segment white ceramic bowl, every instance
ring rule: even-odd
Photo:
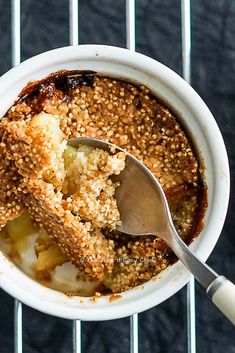
[[[229,169],[227,155],[223,140],[214,118],[203,101],[191,87],[179,76],[167,67],[148,57],[128,50],[115,47],[95,45],[82,45],[75,47],[68,47],[52,50],[34,57],[22,63],[5,74],[0,79],[0,118],[4,115],[16,99],[22,88],[31,80],[39,80],[52,73],[59,70],[90,70],[121,79],[127,79],[134,83],[140,83],[145,85],[159,97],[170,103],[174,110],[178,112],[183,124],[191,134],[195,145],[204,160],[205,168],[205,176],[208,187],[208,200],[209,204],[206,214],[204,231],[191,245],[198,256],[204,261],[208,258],[218,239],[225,219],[229,196]],[[22,272],[0,252],[0,286],[7,292],[29,306],[50,314],[71,319],[94,320],[104,320],[125,317],[137,312],[141,312],[162,302],[182,288],[190,280],[190,274],[179,261],[161,273],[156,280],[150,280],[145,284],[123,293],[120,299],[110,302],[108,297],[102,297],[95,303],[88,298],[75,297],[69,298],[64,294],[45,287],[30,278]]]

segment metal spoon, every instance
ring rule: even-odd
[[[168,245],[187,268],[195,277],[200,284],[205,288],[208,295],[219,309],[235,324],[235,288],[234,284],[224,277],[219,275],[206,264],[197,257],[182,240],[175,229],[170,212],[166,197],[160,184],[156,178],[147,167],[132,155],[127,152],[126,159],[126,168],[117,176],[115,176],[115,180],[120,181],[120,187],[116,189],[115,196],[120,214],[122,223],[118,230],[129,235],[134,237],[144,235],[156,235],[165,240]],[[92,138],[78,138],[69,140],[68,144],[77,147],[82,144],[109,151],[113,145],[105,141]],[[124,151],[120,148],[115,146],[117,151]]]

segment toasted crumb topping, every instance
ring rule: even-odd
[[[55,193],[52,185],[42,181],[35,181],[27,180],[27,192],[23,198],[23,203],[35,220],[46,229],[49,234],[54,238],[61,249],[65,254],[69,260],[82,270],[90,278],[99,280],[103,278],[105,270],[111,271],[113,264],[114,253],[112,240],[107,240],[102,234],[100,229],[93,229],[90,222],[81,223],[79,218],[75,216],[69,211],[64,209],[61,203],[62,197],[61,192]],[[110,262],[103,262],[108,254]]]
[[[116,293],[129,289],[148,280],[166,268],[174,259],[170,250],[161,239],[145,237],[132,240],[126,239],[114,229],[121,222],[114,195],[116,185],[110,180],[110,175],[119,173],[125,167],[125,156],[112,150],[110,154],[99,150],[77,150],[75,159],[66,156],[66,140],[75,137],[93,137],[106,140],[125,149],[143,162],[158,178],[167,196],[175,226],[183,239],[189,243],[202,230],[204,213],[206,208],[206,188],[202,180],[203,170],[193,149],[190,139],[173,113],[146,88],[110,78],[100,77],[96,75],[70,75],[66,73],[62,76],[52,77],[37,84],[30,94],[25,94],[21,100],[12,106],[0,123],[0,151],[3,158],[0,164],[0,227],[21,213],[23,208],[27,208],[34,220],[44,227],[66,256],[90,278],[101,281],[104,292],[110,291]]]
[[[63,204],[64,208],[79,216],[84,220],[91,221],[94,228],[108,228],[112,230],[116,229],[117,225],[120,225],[120,216],[114,195],[115,189],[118,185],[109,178],[112,175],[118,175],[125,167],[125,153],[121,152],[111,155],[103,150],[95,149],[87,155],[82,151],[78,150],[77,157],[71,164],[67,171],[67,178],[71,184],[75,187],[75,191],[71,198],[69,196]]]
[[[64,178],[64,168],[62,156],[66,146],[66,142],[63,138],[62,130],[60,130],[59,119],[58,117],[43,112],[33,117],[30,121],[22,120],[8,122],[3,119],[4,133],[2,140],[5,145],[5,162],[12,161],[16,167],[18,174],[27,178],[42,178],[45,180],[54,184],[61,184]]]
[[[114,260],[114,242],[110,239],[106,239],[100,230],[104,227],[115,229],[120,222],[120,216],[114,196],[116,184],[109,178],[112,174],[118,174],[125,168],[125,152],[120,152],[115,155],[111,155],[107,152],[97,149],[87,152],[84,148],[76,151],[70,164],[67,159],[67,170],[63,156],[66,149],[66,141],[60,128],[58,116],[42,112],[34,116],[31,120],[3,121],[2,147],[5,155],[5,165],[10,162],[15,168],[15,174],[20,181],[15,187],[17,196],[16,200],[27,209],[32,216],[55,240],[66,257],[90,278],[98,280],[102,279],[106,272],[111,272]],[[17,205],[13,194],[11,205],[3,201],[3,207],[8,207],[8,213],[1,219],[2,224],[18,215],[15,211],[21,212],[22,206]],[[66,178],[75,188],[71,196],[66,183]],[[3,170],[2,178],[8,184],[9,174],[5,175]],[[10,206],[15,204],[15,209]],[[105,261],[107,256],[110,261]],[[7,188],[4,183],[3,188]]]

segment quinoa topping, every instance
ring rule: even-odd
[[[121,222],[114,195],[116,185],[112,182],[111,175],[120,173],[125,167],[125,153],[109,153],[99,150],[84,150],[66,153],[66,140],[75,137],[93,137],[109,141],[125,149],[143,162],[156,175],[166,194],[176,228],[182,238],[188,243],[199,233],[203,225],[203,218],[206,207],[206,187],[203,182],[203,171],[188,136],[174,114],[144,86],[135,86],[129,83],[88,73],[80,75],[64,71],[39,82],[31,84],[23,91],[21,99],[12,106],[0,123],[0,151],[3,157],[0,163],[0,227],[20,215],[23,209],[27,210],[39,227],[43,227],[54,244],[58,245],[66,260],[59,261],[72,261],[87,278],[98,282],[95,292],[121,292],[148,280],[166,268],[174,259],[172,253],[163,240],[156,237],[143,237],[131,240],[116,232],[116,227]],[[45,247],[38,243],[38,250],[47,251],[52,245]],[[71,158],[71,154],[76,153],[76,158]]]

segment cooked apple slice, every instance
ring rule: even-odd
[[[55,244],[53,244],[46,250],[39,253],[36,265],[38,271],[54,268],[58,265],[60,265],[66,262],[67,260],[66,256],[63,254],[59,247]]]
[[[65,167],[66,170],[70,164],[76,159],[77,155],[77,148],[73,147],[69,145],[68,145],[65,150],[63,154],[64,163]]]
[[[94,148],[90,146],[82,145],[81,146],[77,148],[69,145],[68,144],[63,154],[64,163],[65,167],[66,170],[70,165],[77,157],[78,152],[83,152],[86,156],[95,149]]]
[[[24,211],[20,214],[21,215],[13,220],[7,222],[6,228],[9,236],[13,243],[20,239],[25,238],[33,234],[37,231],[37,226],[34,224],[32,219],[30,215],[27,211]]]

